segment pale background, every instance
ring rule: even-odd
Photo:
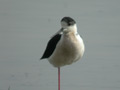
[[[44,51],[48,41],[52,35],[60,29],[60,20],[65,16],[69,16],[75,19],[77,23],[78,27],[78,31],[83,37],[86,49],[84,56],[81,60],[69,66],[66,66],[61,69],[61,90],[120,90],[120,0],[0,0],[0,90],[8,90],[8,88],[11,90],[57,90],[57,69],[51,66],[47,60],[38,61],[42,55]]]

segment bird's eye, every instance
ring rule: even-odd
[[[73,20],[72,22],[69,22],[68,24],[69,26],[74,24]]]

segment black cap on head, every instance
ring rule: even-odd
[[[67,23],[69,25],[67,26],[74,25],[76,23],[75,20],[70,17],[64,17],[63,19],[62,17],[61,23],[63,21]]]

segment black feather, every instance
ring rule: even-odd
[[[51,56],[55,49],[57,44],[61,37],[61,34],[58,34],[56,35],[50,39],[50,40],[47,45],[46,49],[43,55],[40,59],[49,58]]]

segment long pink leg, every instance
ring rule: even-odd
[[[58,90],[60,90],[60,67],[58,67]]]

